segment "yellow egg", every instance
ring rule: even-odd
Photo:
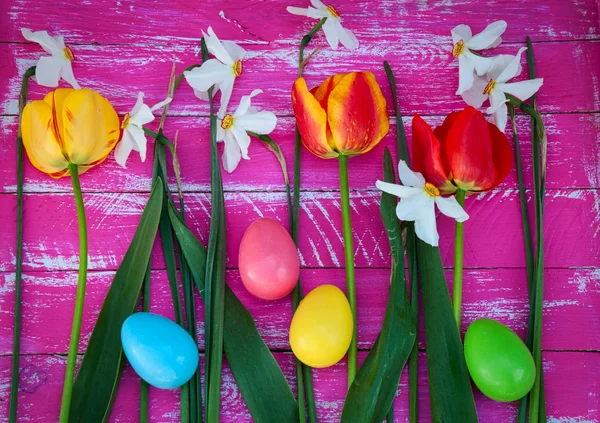
[[[341,360],[350,346],[353,330],[353,320],[350,306],[344,293],[334,285],[322,285],[311,291],[300,303],[292,319],[289,338],[292,350],[298,359],[308,366],[319,368],[329,367]]]

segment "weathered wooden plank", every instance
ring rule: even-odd
[[[600,188],[600,114],[589,114],[560,114],[544,115],[549,135],[547,188],[565,189],[570,188]],[[165,127],[169,135],[179,130],[178,149],[184,191],[203,192],[210,191],[210,167],[201,165],[209,155],[209,138],[208,119],[191,117],[172,117],[167,119]],[[225,191],[284,191],[281,169],[273,154],[266,150],[260,141],[254,140],[249,149],[250,161],[243,161],[233,174],[223,173]],[[112,156],[98,168],[89,172],[83,177],[84,191],[122,192],[147,192],[151,186],[152,160],[151,154],[145,163],[141,163],[138,155],[133,153],[125,170],[116,164]],[[371,153],[351,159],[351,189],[372,189],[376,180],[381,177],[382,158],[385,145],[396,155],[395,126],[391,126],[390,134]],[[339,190],[339,173],[337,160],[324,161],[303,150],[302,161],[302,190]],[[16,192],[16,176],[15,143],[18,117],[4,117],[5,124],[4,131],[0,133],[0,162],[5,164],[0,170],[0,189],[4,192]],[[70,178],[55,180],[36,170],[28,163],[25,169],[25,192],[72,192]],[[278,126],[272,136],[280,145],[286,157],[291,180],[293,178],[294,124],[293,118],[280,118]],[[532,177],[531,172],[530,124],[528,118],[521,116],[519,120],[519,134],[527,184],[531,186]],[[517,188],[515,167],[500,188]],[[433,116],[425,118],[433,126],[441,124],[443,116]],[[410,127],[412,118],[406,117],[404,123],[408,132],[410,145]],[[176,189],[174,179],[171,186]]]
[[[467,198],[466,209],[472,218],[465,223],[465,267],[521,267],[525,264],[522,240],[518,192],[514,190],[495,190]],[[597,267],[600,257],[599,239],[600,207],[600,190],[553,190],[546,193],[546,267]],[[76,217],[72,196],[66,194],[34,194],[25,196],[24,270],[72,270],[78,267],[78,241]],[[88,218],[90,269],[103,270],[116,269],[130,241],[147,198],[146,194],[124,193],[91,193],[84,196]],[[304,192],[302,198],[300,217],[300,253],[302,266],[310,267],[344,267],[339,194],[330,192]],[[353,191],[351,198],[356,267],[389,267],[389,249],[379,214],[379,191]],[[228,233],[228,265],[236,268],[238,248],[245,229],[255,219],[262,216],[275,217],[287,226],[287,204],[283,193],[240,193],[226,193],[226,214]],[[15,210],[15,195],[3,193],[4,216],[0,223],[0,233],[7,247],[0,250],[0,270],[10,271],[14,270]],[[189,224],[205,243],[209,226],[210,193],[191,193],[186,196]],[[446,267],[453,264],[454,221],[441,215],[438,220],[442,258]],[[162,266],[162,259],[157,249],[154,255],[156,266]]]
[[[225,3],[214,0],[204,1],[201,8],[192,0],[180,1],[172,0],[161,2],[159,7],[154,3],[135,1],[112,2],[107,0],[75,3],[64,0],[54,2],[49,9],[43,1],[9,0],[0,5],[0,14],[5,20],[0,30],[0,41],[22,41],[19,28],[26,27],[38,30],[50,28],[75,43],[96,43],[103,44],[126,43],[157,43],[164,44],[188,42],[199,37],[200,30],[211,24],[220,35],[250,43],[298,43],[301,36],[308,32],[313,21],[290,15],[284,10],[287,5],[308,6],[308,0],[255,2],[240,4],[236,2]],[[333,3],[344,19],[344,25],[354,31],[363,45],[380,48],[383,41],[392,41],[400,43],[432,42],[448,35],[451,28],[460,23],[471,24],[475,34],[495,19],[504,19],[510,24],[503,38],[510,41],[521,41],[525,33],[538,40],[594,39],[600,37],[597,6],[593,0],[566,2],[559,0],[522,0],[517,3],[506,0],[494,2],[492,14],[489,7],[481,7],[469,2],[416,2],[409,0],[388,0],[375,2],[338,0]],[[90,25],[89,16],[96,17],[94,25]],[[181,26],[182,19],[194,24]]]
[[[597,422],[600,400],[597,394],[600,387],[600,354],[587,352],[544,352],[544,364],[549,422]],[[19,421],[45,423],[57,420],[64,373],[65,356],[22,356],[19,407]],[[313,371],[319,422],[327,423],[339,421],[346,391],[345,362],[332,367]],[[111,416],[110,422],[137,422],[139,406],[139,379],[128,365],[126,365]],[[221,419],[225,422],[252,422],[227,365],[223,372]],[[174,390],[161,390],[150,388],[150,416],[152,422],[175,423],[179,421],[178,391]],[[480,421],[487,423],[503,423],[515,420],[516,410],[515,403],[500,403],[489,400],[476,391],[475,395]],[[420,421],[430,422],[429,401],[426,383],[426,369],[425,358],[422,354],[419,361],[419,397]],[[395,401],[395,421],[406,421],[408,414],[407,372],[405,371],[400,382],[399,394]],[[0,357],[0,397],[4,405],[8,402],[10,371],[10,357]],[[274,353],[290,384],[295,385],[293,357],[288,353]],[[7,407],[3,407],[0,416],[0,422],[7,422]],[[358,360],[363,360],[366,353],[360,352]]]
[[[600,325],[595,308],[600,301],[600,269],[548,269],[546,273],[543,348],[547,350],[600,350],[600,338],[588,335],[600,332]],[[26,274],[24,282],[22,354],[48,354],[67,353],[77,278],[76,272],[66,272],[36,272]],[[527,293],[525,268],[513,269],[482,269],[465,271],[464,279],[463,332],[473,320],[484,316],[503,321],[524,338],[527,318]],[[292,315],[289,296],[277,301],[264,301],[251,296],[243,287],[237,270],[229,270],[226,280],[254,317],[261,334],[270,348],[280,350],[289,350],[288,333]],[[386,305],[389,269],[358,269],[357,275],[358,318],[359,326],[359,348],[370,348],[380,330]],[[100,308],[115,272],[91,272],[88,278],[80,351],[84,351]],[[14,292],[14,274],[3,272],[0,276],[0,356],[12,352],[12,328]],[[151,311],[175,319],[165,271],[153,271]],[[344,269],[302,269],[303,288],[307,292],[322,284],[331,283],[345,290]],[[197,297],[197,316],[203,316],[202,301]],[[203,318],[198,319],[198,333],[201,340],[203,331]],[[448,282],[451,286],[451,271],[447,271]],[[421,335],[422,347],[424,339]]]
[[[417,46],[391,42],[357,51],[323,49],[313,57],[305,72],[310,87],[317,85],[330,74],[355,70],[369,70],[374,72],[388,100],[388,109],[392,113],[392,104],[382,63],[386,58],[397,74],[400,105],[406,116],[416,112],[424,114],[445,114],[464,107],[464,102],[455,93],[458,82],[457,62],[449,62],[450,38],[434,43],[424,43]],[[198,61],[197,46],[177,44],[164,46],[151,46],[111,45],[106,46],[84,45],[72,46],[75,56],[74,71],[81,85],[96,89],[111,100],[119,113],[125,113],[132,108],[139,91],[146,92],[149,105],[164,99],[174,56],[178,61],[177,72]],[[600,42],[590,41],[578,42],[540,43],[535,46],[537,74],[546,79],[538,98],[541,112],[579,112],[600,110]],[[244,65],[244,72],[236,83],[231,104],[234,108],[240,97],[257,88],[263,89],[265,93],[255,100],[259,107],[266,108],[281,116],[292,114],[290,90],[297,73],[297,53],[295,47],[279,44],[275,46],[253,46]],[[40,57],[40,47],[30,44],[0,44],[0,62],[6,64],[0,70],[0,114],[16,114],[22,73]],[[208,115],[208,104],[195,98],[191,88],[183,83],[169,112],[175,115]],[[515,54],[520,44],[501,46],[494,52]],[[32,85],[32,98],[40,97],[48,89]],[[565,76],[578,83],[565,83]]]

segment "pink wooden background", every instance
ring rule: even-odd
[[[454,94],[457,81],[456,64],[448,65],[451,28],[460,23],[470,24],[476,33],[492,20],[506,19],[508,26],[500,52],[515,53],[528,34],[533,38],[539,76],[546,78],[538,99],[549,133],[546,215],[546,279],[543,342],[549,421],[556,423],[600,422],[600,29],[598,0],[499,0],[488,2],[414,0],[338,1],[334,3],[362,44],[357,51],[323,49],[308,65],[305,73],[311,87],[332,73],[354,70],[374,71],[393,110],[381,61],[387,58],[397,75],[401,110],[406,117],[417,111],[433,124],[464,104]],[[64,35],[75,54],[74,71],[81,85],[96,89],[112,101],[120,115],[130,110],[139,91],[145,91],[149,105],[164,98],[173,57],[179,71],[198,61],[200,31],[211,24],[220,38],[238,41],[250,52],[231,104],[256,87],[266,92],[255,100],[260,107],[274,111],[281,119],[273,135],[292,164],[293,130],[290,89],[296,74],[297,43],[314,22],[285,13],[289,1],[81,1],[4,0],[0,5],[0,201],[0,235],[4,246],[0,251],[0,422],[7,421],[12,337],[15,254],[15,144],[20,76],[42,54],[39,47],[25,43],[18,30],[22,27]],[[76,214],[69,180],[53,181],[26,163],[23,329],[18,421],[47,423],[57,421],[75,291],[78,250]],[[497,190],[468,198],[465,249],[465,280],[463,332],[472,320],[484,316],[499,319],[524,336],[527,311],[527,289],[515,172]],[[83,353],[109,284],[132,236],[150,188],[151,163],[132,156],[125,171],[111,159],[82,177],[89,227],[90,269],[80,349]],[[243,162],[233,175],[224,175],[228,232],[228,282],[255,318],[259,329],[293,386],[294,368],[287,337],[291,314],[289,298],[269,303],[245,293],[237,272],[237,250],[244,230],[257,216],[273,216],[286,225],[287,215],[280,170],[274,156],[255,140],[250,149],[251,161]],[[373,183],[380,176],[384,145],[394,151],[394,124],[381,146],[350,163],[358,299],[359,344],[364,358],[379,331],[386,301],[390,256],[378,209],[379,195]],[[336,161],[321,161],[304,151],[300,246],[305,291],[325,282],[344,287],[343,251]],[[189,220],[194,231],[206,242],[209,224],[208,110],[183,83],[170,110],[165,129],[170,138],[179,130],[179,149]],[[339,421],[346,385],[345,362],[313,373],[321,422]],[[137,422],[139,380],[127,366],[112,415],[112,422]],[[242,422],[251,420],[228,369],[224,370],[222,421]],[[173,317],[163,261],[155,250],[151,310]],[[151,421],[178,422],[178,391],[151,390]],[[475,392],[481,422],[513,422],[517,404],[498,404]],[[447,218],[439,218],[443,264],[452,266],[453,226]],[[420,410],[423,422],[430,420],[424,354],[420,363]],[[396,421],[407,421],[407,376],[404,372],[395,405]],[[531,174],[527,118],[519,118],[527,177]],[[40,97],[47,90],[32,84],[31,97]],[[322,33],[312,45],[326,45]],[[309,0],[296,0],[294,5],[304,6]]]

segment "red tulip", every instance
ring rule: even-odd
[[[451,193],[459,189],[471,192],[486,191],[498,186],[508,174],[512,164],[512,153],[508,139],[497,127],[486,120],[483,114],[472,107],[468,107],[461,111],[451,113],[439,127],[432,131],[430,126],[417,114],[413,119],[413,170],[422,173],[427,181],[435,185],[444,193]]]

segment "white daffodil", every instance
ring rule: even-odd
[[[381,181],[376,182],[376,187],[385,192],[396,196],[400,198],[396,211],[398,218],[404,221],[415,221],[415,234],[425,242],[433,246],[438,246],[439,240],[436,223],[435,206],[445,215],[453,218],[458,222],[465,222],[469,217],[454,197],[442,197],[439,190],[433,184],[426,182],[422,174],[411,170],[404,161],[399,161],[399,177],[403,185],[392,184]]]
[[[171,102],[172,98],[168,98],[151,107],[143,103],[144,94],[140,91],[136,103],[131,111],[124,116],[121,126],[123,133],[121,140],[115,149],[115,161],[121,166],[125,168],[127,159],[132,151],[138,151],[142,162],[146,160],[147,140],[142,127],[155,119],[153,112],[161,108]]]
[[[359,44],[357,38],[352,32],[341,25],[342,20],[339,13],[333,5],[326,5],[319,0],[310,0],[313,7],[303,8],[288,6],[287,11],[292,14],[318,19],[327,18],[322,27],[328,42],[333,50],[337,50],[339,42],[350,50],[358,48]]]
[[[460,95],[465,91],[472,87],[474,80],[474,73],[481,76],[488,72],[492,65],[492,59],[475,54],[471,50],[477,51],[496,47],[502,42],[501,36],[506,29],[507,25],[505,21],[500,20],[492,23],[485,28],[481,33],[473,36],[469,25],[458,25],[451,31],[453,44],[452,53],[454,57],[458,57],[459,67],[459,86],[456,94]]]
[[[75,89],[81,89],[74,76],[72,68],[72,62],[74,59],[74,55],[70,47],[66,46],[62,36],[53,37],[49,35],[47,31],[43,31],[33,32],[26,28],[22,28],[21,33],[26,40],[39,44],[50,56],[44,56],[39,59],[36,65],[36,71],[35,76],[38,84],[48,87],[57,87],[61,78],[71,85]]]
[[[208,100],[208,90],[214,86],[213,96],[219,89],[221,92],[221,101],[218,115],[222,117],[227,108],[232,93],[235,80],[237,77],[241,76],[243,69],[242,61],[246,55],[246,51],[235,43],[230,41],[220,41],[210,26],[209,26],[207,35],[203,30],[203,35],[208,51],[216,57],[208,60],[199,67],[183,72],[188,83],[194,90],[197,97],[203,100]]]
[[[472,89],[464,93],[463,98],[468,104],[478,108],[482,105],[485,100],[489,99],[490,107],[486,108],[486,113],[493,114],[492,121],[504,133],[508,118],[507,101],[506,94],[510,94],[522,101],[524,101],[528,99],[539,90],[543,83],[543,78],[539,78],[510,83],[508,81],[521,73],[522,67],[520,62],[522,53],[527,49],[524,47],[518,50],[517,56],[502,55],[494,59],[494,64],[484,78],[477,78],[473,85]]]
[[[258,111],[251,106],[251,98],[261,93],[263,90],[257,89],[247,96],[243,96],[239,105],[233,115],[227,114],[221,119],[218,120],[218,124],[217,141],[225,143],[222,159],[223,165],[226,171],[230,173],[234,171],[242,158],[249,160],[248,153],[250,142],[249,132],[260,135],[265,135],[271,133],[274,129],[276,125],[277,119],[273,113],[266,111]]]

